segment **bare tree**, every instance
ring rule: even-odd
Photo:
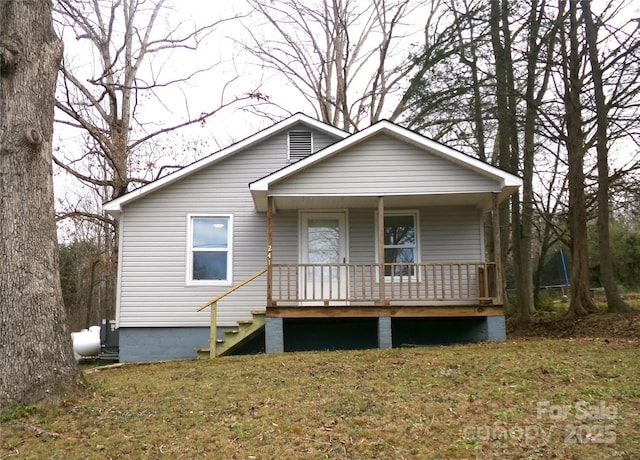
[[[598,180],[597,203],[598,207],[597,220],[599,251],[599,261],[601,280],[605,289],[609,312],[628,312],[630,308],[619,295],[613,269],[610,239],[610,208],[609,203],[610,187],[608,146],[609,142],[609,105],[606,100],[601,59],[598,52],[598,29],[592,15],[591,4],[590,0],[581,0],[582,14],[584,25],[589,61],[591,67],[596,118],[596,132],[595,137],[597,156]],[[624,59],[629,53],[636,51],[640,43],[638,39],[633,40],[629,36],[631,43],[624,43],[624,49],[613,50],[618,58]],[[627,79],[626,84],[626,97],[633,90],[637,95],[640,88],[637,84],[629,85]],[[613,95],[618,92],[614,88]],[[634,30],[638,30],[639,23]]]
[[[316,112],[317,116],[325,122],[346,130],[357,130],[363,123],[372,124],[383,116],[395,121],[404,111],[401,98],[402,86],[414,65],[411,61],[405,61],[406,49],[397,49],[403,38],[402,23],[412,11],[410,0],[374,0],[366,3],[353,0],[322,0],[312,3],[301,0],[249,0],[255,20],[259,21],[260,28],[248,23],[245,28],[250,39],[242,45],[257,61],[259,66],[279,73]]]
[[[498,166],[517,174],[517,164],[519,159],[518,134],[516,116],[515,95],[512,51],[511,46],[512,40],[509,17],[509,0],[491,0],[489,22],[492,47],[494,56],[496,103],[496,116],[498,127],[496,138],[497,162]],[[505,267],[508,244],[510,240],[508,236],[510,222],[513,228],[519,228],[520,199],[517,193],[511,198],[511,203],[505,201],[500,208],[500,221],[502,225],[500,229],[502,246],[501,251],[502,258],[501,263]],[[520,261],[521,255],[518,247],[514,246],[514,264]]]
[[[567,191],[567,176],[564,166],[565,160],[560,151],[565,151],[564,146],[560,143],[550,144],[556,150],[539,157],[536,166],[535,176],[544,177],[545,181],[540,181],[542,190],[534,196],[535,215],[534,226],[538,243],[537,254],[538,263],[534,273],[534,304],[539,305],[539,292],[545,264],[550,250],[559,243],[567,247],[570,247],[567,225],[567,208],[565,198]]]
[[[471,102],[462,106],[468,108],[471,114],[473,138],[478,157],[481,161],[487,161],[486,129],[487,123],[486,118],[487,110],[485,102],[487,97],[483,89],[490,85],[486,82],[488,76],[482,67],[480,53],[485,35],[488,35],[488,22],[479,15],[484,8],[482,2],[471,2],[467,0],[461,0],[461,7],[456,0],[451,0],[450,10],[455,18],[453,23],[456,27],[459,44],[456,48],[461,63],[468,69],[470,80]],[[450,84],[446,85],[451,88]]]
[[[579,78],[583,62],[579,40],[579,25],[577,7],[578,0],[568,0],[568,43],[561,39],[561,45],[563,72],[566,131],[569,201],[569,223],[571,243],[571,292],[568,316],[573,317],[583,316],[597,309],[590,294],[587,222],[587,210],[585,194],[584,160],[585,154],[585,134],[583,130],[582,105],[580,98],[583,88],[583,79]],[[560,10],[565,12],[566,0],[560,0]]]
[[[528,28],[524,98],[525,110],[523,128],[522,168],[523,190],[520,215],[514,215],[513,245],[519,249],[513,253],[517,256],[516,272],[518,291],[518,319],[521,324],[528,323],[535,306],[535,295],[533,271],[533,260],[534,194],[533,183],[536,148],[535,141],[537,126],[540,121],[539,108],[546,94],[551,66],[551,59],[541,59],[546,53],[547,57],[554,48],[559,21],[553,21],[546,30],[543,24],[546,12],[546,1],[531,0],[527,22]],[[539,62],[543,62],[542,69],[539,69]],[[520,217],[519,223],[514,219]]]
[[[550,242],[559,239],[569,244],[567,219],[570,211],[575,213],[575,194],[568,207],[567,166],[567,121],[571,126],[571,148],[572,173],[579,173],[577,165],[582,162],[582,178],[572,174],[573,184],[581,184],[585,224],[595,215],[595,165],[603,166],[589,152],[596,142],[597,109],[585,52],[582,19],[578,17],[575,32],[578,49],[571,62],[569,50],[558,37],[561,29],[565,39],[570,23],[567,19],[566,2],[555,3],[544,0],[517,2],[505,0],[447,0],[444,21],[453,27],[459,39],[444,41],[442,50],[433,48],[421,58],[411,83],[407,124],[415,129],[437,134],[438,138],[473,151],[482,159],[493,162],[523,177],[522,195],[513,197],[510,216],[512,223],[509,236],[503,233],[503,255],[508,253],[506,245],[511,244],[520,322],[527,322],[535,304],[536,285],[532,284],[535,255],[544,258]],[[615,16],[627,10],[623,1],[611,1],[605,4],[610,16],[599,15],[596,22],[605,35],[598,43],[604,75],[608,127],[607,138],[610,144],[623,140],[637,143],[638,117],[637,84],[639,80],[637,30]],[[610,179],[619,183],[637,167],[637,160],[630,160],[624,167],[618,165]],[[578,74],[571,80],[569,71],[563,75],[563,64],[568,67],[572,62]],[[508,222],[507,210],[503,209],[502,222]],[[570,87],[571,99],[565,93],[565,82]],[[439,62],[431,57],[444,56]],[[574,97],[575,107],[568,105]],[[543,194],[533,193],[537,187]],[[605,195],[611,200],[610,190]],[[579,257],[576,263],[585,263]],[[540,238],[534,237],[538,229]]]
[[[56,78],[62,50],[61,44],[53,29],[50,1],[26,2],[18,0],[5,0],[0,3],[0,360],[0,411],[14,405],[54,402],[64,394],[77,391],[81,376],[73,356],[71,340],[66,323],[59,279],[51,167],[54,96]]]
[[[446,2],[434,1],[424,23],[424,45],[409,57],[415,61],[415,69],[401,104],[406,112],[402,120],[406,126],[424,133],[435,139],[474,153],[483,161],[490,161],[491,141],[495,123],[493,82],[486,69],[490,66],[490,49],[486,5],[483,0],[450,0]]]
[[[72,2],[59,1],[56,8],[58,21],[65,40],[83,44],[83,57],[90,57],[81,67],[78,55],[73,55],[75,44],[63,59],[56,106],[60,114],[58,122],[80,132],[84,138],[81,153],[60,149],[54,159],[57,166],[79,181],[85,191],[105,201],[120,197],[134,186],[143,184],[154,178],[180,167],[180,162],[166,164],[174,155],[167,156],[166,151],[153,142],[162,136],[190,125],[204,122],[221,111],[241,101],[256,100],[256,91],[251,91],[238,95],[226,95],[224,88],[232,83],[233,77],[225,83],[219,100],[212,100],[207,109],[192,115],[188,108],[190,100],[177,101],[185,106],[186,115],[170,125],[154,118],[149,107],[153,102],[168,113],[176,113],[176,101],[163,100],[163,91],[190,82],[195,77],[214,68],[215,62],[196,67],[187,65],[182,75],[164,70],[178,51],[194,51],[214,30],[229,19],[221,19],[203,26],[192,24],[172,24],[166,0],[119,0],[114,2],[103,0],[80,0]],[[59,218],[88,219],[102,230],[103,238],[101,267],[107,275],[106,290],[112,296],[102,317],[113,317],[117,252],[117,223],[113,218],[103,215],[98,207],[71,206]],[[95,68],[94,72],[86,72],[85,67]]]

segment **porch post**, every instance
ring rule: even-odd
[[[267,206],[267,307],[273,307],[273,301],[272,290],[273,284],[272,257],[273,231],[273,198],[269,195]]]
[[[378,249],[377,247],[378,256],[379,292],[379,305],[386,305],[387,303],[385,291],[384,254],[384,196],[378,196],[378,208],[377,231]]]
[[[506,340],[506,325],[504,316],[487,316],[485,320],[486,328],[486,340],[490,342],[501,342]]]
[[[492,225],[494,254],[494,261],[496,265],[495,284],[496,282],[496,300],[498,304],[503,305],[504,303],[504,296],[503,273],[501,249],[500,226],[498,193],[494,192],[492,195]]]
[[[378,347],[381,349],[388,349],[392,348],[392,330],[391,317],[378,317]]]
[[[265,353],[280,353],[284,352],[284,337],[283,318],[265,317]]]

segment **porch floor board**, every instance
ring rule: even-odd
[[[412,305],[404,306],[400,305],[384,306],[328,306],[320,305],[308,306],[283,306],[267,307],[266,317],[287,318],[331,318],[360,317],[364,318],[379,317],[404,317],[408,318],[429,317],[470,317],[503,316],[504,312],[502,306],[490,305],[454,305],[420,306]]]

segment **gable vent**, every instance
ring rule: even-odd
[[[308,131],[289,131],[289,161],[297,161],[306,157],[312,153],[312,132]]]

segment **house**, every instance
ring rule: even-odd
[[[147,361],[195,357],[195,349],[218,345],[218,341],[259,336],[266,352],[313,349],[355,348],[505,339],[501,268],[499,261],[498,205],[521,187],[520,178],[385,120],[352,135],[299,113],[195,163],[103,205],[106,212],[119,219],[119,242],[116,321],[120,335],[120,361]]]

